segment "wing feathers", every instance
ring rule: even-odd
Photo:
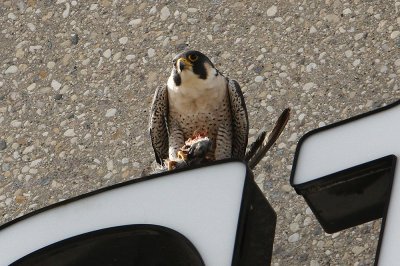
[[[168,102],[168,91],[166,86],[161,86],[157,88],[152,102],[150,118],[149,129],[152,145],[154,150],[157,163],[163,165],[163,159],[168,158],[168,146],[169,148],[168,139],[168,135],[167,122],[169,109]]]
[[[248,116],[246,107],[243,95],[239,85],[235,80],[228,79],[228,88],[232,117],[232,129],[233,133],[232,144],[232,158],[244,159],[246,149],[248,140],[248,135],[249,127]]]

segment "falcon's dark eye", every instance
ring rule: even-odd
[[[188,59],[192,62],[196,62],[194,61],[198,60],[198,56],[193,54],[190,54],[188,57]]]

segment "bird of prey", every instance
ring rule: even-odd
[[[208,156],[214,160],[230,158],[244,159],[247,144],[249,127],[247,111],[243,95],[239,85],[236,81],[223,76],[215,67],[208,57],[199,51],[190,50],[179,54],[173,60],[172,70],[166,85],[159,86],[155,92],[151,109],[149,130],[152,144],[157,162],[162,165],[164,159],[177,160],[177,154],[181,147],[185,145],[185,141],[193,136],[195,132],[207,132],[207,137],[212,141]]]

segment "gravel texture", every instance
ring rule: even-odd
[[[278,214],[272,265],[373,265],[380,226],[379,220],[331,235],[324,233],[303,199],[294,192],[288,182],[297,141],[307,131],[377,108],[400,98],[400,2],[396,1],[260,1],[152,1],[102,0],[97,2],[61,0],[7,0],[0,3],[0,222],[4,223],[24,214],[56,202],[113,184],[139,177],[152,162],[153,156],[147,132],[148,112],[156,85],[165,83],[170,71],[171,60],[176,53],[188,47],[206,53],[221,71],[241,84],[248,107],[252,140],[261,128],[271,129],[275,120],[284,108],[292,107],[292,116],[285,131],[274,147],[255,170],[255,179]]]

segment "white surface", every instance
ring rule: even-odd
[[[298,158],[295,175],[293,179],[293,184],[300,184],[329,174],[392,154],[396,155],[398,159],[397,164],[390,202],[380,254],[379,265],[399,265],[400,257],[399,247],[400,247],[400,178],[399,164],[400,166],[400,104],[383,112],[380,112],[334,128],[312,135],[303,142]]]
[[[69,237],[104,228],[130,224],[153,224],[165,226],[175,230],[187,237],[198,250],[206,265],[222,266],[231,264],[246,171],[245,164],[233,162],[184,172],[118,188],[67,204],[36,215],[8,227],[0,231],[0,265],[6,265],[40,248]]]

